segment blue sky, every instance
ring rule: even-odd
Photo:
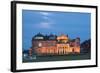
[[[31,40],[34,35],[40,32],[40,33],[47,34],[47,35],[52,33],[53,34],[59,35],[62,34],[66,34],[66,35],[68,34],[71,39],[73,39],[77,37],[80,37],[82,43],[85,40],[89,39],[90,37],[91,32],[90,34],[91,28],[90,29],[91,24],[91,15],[90,13],[70,12],[56,12],[52,11],[54,12],[48,11],[41,11],[27,10],[23,10],[22,13],[22,26],[23,26],[22,30],[23,36],[22,35],[23,41],[22,39],[23,48],[25,49],[29,49],[31,46]]]

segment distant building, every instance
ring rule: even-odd
[[[80,38],[78,38],[71,40],[69,39],[68,35],[61,34],[63,35],[57,36],[52,34],[48,35],[44,35],[40,33],[39,33],[33,37],[32,40],[32,47],[29,51],[29,52],[31,56],[33,52],[34,54],[39,55],[61,55],[73,53],[80,53]]]

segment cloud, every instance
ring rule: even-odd
[[[38,28],[49,29],[53,28],[53,24],[52,26],[53,23],[47,22],[41,22],[38,24],[36,24],[36,28]]]
[[[54,20],[50,19],[52,18],[53,14],[48,12],[40,12],[38,13],[42,16],[40,17],[43,18],[45,20],[50,22]]]
[[[43,21],[37,24],[36,25],[37,28],[50,29],[54,26],[51,24],[54,24],[52,19],[50,18],[51,14],[52,13],[46,12],[39,12],[39,14],[43,15],[41,16],[43,19]]]
[[[45,16],[47,16],[51,14],[47,12],[46,12],[38,12],[41,14]]]

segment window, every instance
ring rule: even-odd
[[[42,47],[42,43],[41,42],[37,45],[40,47]]]

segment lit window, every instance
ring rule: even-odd
[[[39,43],[38,46],[41,47],[42,47],[42,43]]]

